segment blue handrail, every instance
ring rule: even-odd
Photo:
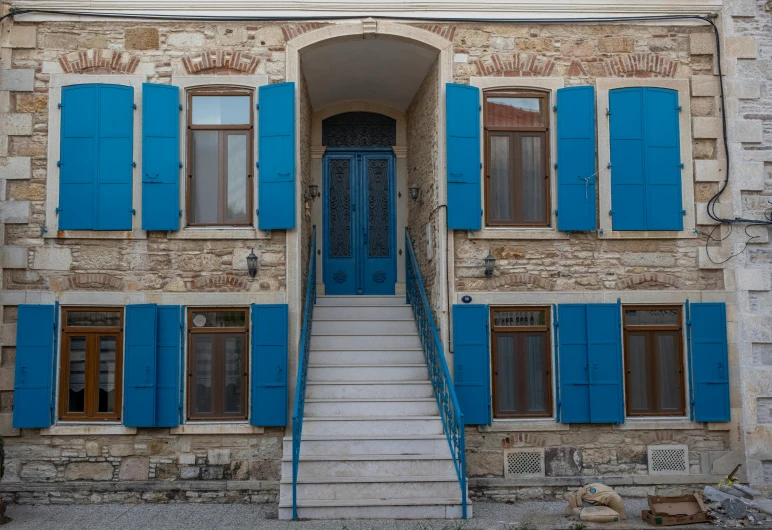
[[[425,290],[409,233],[406,227],[405,232],[406,264],[406,287],[407,301],[412,308],[435,396],[458,478],[461,491],[463,519],[467,518],[466,468],[465,453],[464,420],[457,398],[442,346]]]
[[[301,337],[299,343],[299,358],[293,416],[292,421],[292,518],[297,521],[297,482],[303,419],[305,402],[307,376],[309,361],[309,352],[311,339],[314,307],[316,300],[316,228],[314,225],[309,246],[309,266],[306,278],[306,288]]]

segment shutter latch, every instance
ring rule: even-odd
[[[610,162],[607,166],[607,169],[611,169],[613,167],[611,163]]]
[[[128,210],[130,211],[132,215],[136,215],[136,210],[132,208],[133,209]]]
[[[57,106],[58,109],[61,109],[65,106],[61,103],[60,102]]]
[[[553,111],[557,112],[558,110],[558,106],[556,105],[554,106],[553,107]]]
[[[138,167],[137,166],[136,162],[132,162],[131,165],[134,168]]]
[[[254,106],[256,106],[256,110],[259,110],[259,103]]]
[[[259,162],[256,162],[255,164],[256,168],[259,168]]]
[[[57,214],[61,213],[63,210],[62,208],[58,207],[57,207],[55,211],[56,211]]]
[[[683,110],[682,105],[681,107],[680,105],[676,107],[676,110],[680,112]]]
[[[137,105],[136,104],[132,104],[131,107],[134,111],[135,110],[137,109]]]
[[[681,210],[681,214],[684,216],[686,215],[687,211],[685,210]]]
[[[685,167],[684,163],[680,163],[679,165],[680,169],[684,169]]]
[[[612,209],[613,210],[609,210],[609,214],[611,217],[614,213],[614,210]]]
[[[610,116],[612,114],[608,108],[607,107],[606,114],[608,116]]]
[[[64,163],[60,160],[58,161],[57,162],[57,167],[61,167],[63,164]]]

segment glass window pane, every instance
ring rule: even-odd
[[[247,136],[244,134],[228,134],[227,139],[227,208],[226,219],[236,221],[243,221],[247,219]]]
[[[214,224],[218,222],[218,208],[220,195],[219,190],[219,131],[192,131],[193,166],[192,171],[192,222],[198,224]]]
[[[85,326],[90,327],[119,327],[121,322],[121,315],[120,311],[75,311],[67,309],[66,314],[66,326],[76,327],[75,326],[81,327]]]
[[[69,356],[68,377],[69,381],[68,394],[68,412],[85,412],[85,384],[86,362],[86,337],[69,337]]]
[[[193,311],[192,316],[193,326],[197,328],[215,327],[219,328],[224,327],[245,327],[246,323],[246,311]]]
[[[650,402],[651,396],[649,396],[648,387],[649,374],[647,372],[647,367],[646,336],[642,334],[629,334],[629,346],[628,359],[630,365],[626,368],[629,372],[628,377],[628,384],[630,400],[630,410],[636,412],[645,412],[650,411],[651,406]]]
[[[195,390],[195,400],[193,407],[196,413],[212,413],[212,387],[213,365],[213,344],[214,338],[210,336],[193,335],[194,348],[193,365],[193,383]]]
[[[115,412],[115,380],[116,358],[116,344],[117,342],[115,337],[100,337],[99,362],[99,382],[98,405],[98,412]]]
[[[498,327],[537,326],[546,326],[546,311],[542,310],[520,310],[516,311],[494,311],[494,325]]]
[[[678,310],[674,309],[660,309],[654,310],[626,309],[626,325],[632,326],[636,325],[659,326],[676,326],[680,324]]]
[[[225,413],[235,413],[242,412],[242,388],[243,374],[242,370],[243,342],[243,337],[226,337],[225,342]]]
[[[514,337],[510,336],[496,336],[496,342],[497,347],[496,354],[496,386],[498,402],[498,412],[506,414],[513,414],[516,410],[515,381],[515,368]]]
[[[542,136],[528,136],[522,138],[521,148],[522,176],[523,189],[522,190],[523,218],[525,222],[545,221],[545,193],[544,142]]]
[[[545,383],[545,375],[547,368],[544,364],[545,358],[544,354],[545,342],[545,336],[542,332],[538,334],[530,334],[526,336],[527,376],[527,413],[547,413],[547,387]]]
[[[677,341],[677,337],[675,333],[664,333],[660,334],[656,334],[657,345],[658,349],[657,366],[659,381],[659,390],[660,412],[670,412],[679,411],[681,407],[682,378]]]
[[[491,220],[513,220],[513,206],[511,202],[513,181],[510,160],[510,148],[511,140],[509,136],[489,135],[490,153],[489,206]]]
[[[544,98],[514,97],[491,97],[487,99],[487,114],[486,118],[488,126],[497,127],[509,127],[513,128],[526,127],[545,127],[541,106]]]
[[[251,111],[249,102],[250,96],[192,96],[192,123],[195,125],[226,125],[249,124]]]

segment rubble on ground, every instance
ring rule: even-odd
[[[712,524],[718,527],[727,528],[759,527],[766,528],[772,527],[772,500],[765,498],[761,492],[740,484],[733,484],[728,486],[722,485],[719,489],[709,486],[705,487],[704,492],[705,504],[712,519]]]

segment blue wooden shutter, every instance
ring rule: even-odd
[[[480,176],[481,172],[480,111],[480,92],[477,87],[448,83],[446,87],[447,177],[447,194],[448,228],[460,230],[479,230],[481,226],[481,191]]]
[[[726,308],[725,303],[695,303],[687,305],[688,330],[690,337],[689,365],[690,365],[692,401],[691,405],[693,420],[701,422],[730,422],[730,397],[728,367]]]
[[[287,304],[269,305],[253,304],[251,316],[252,326],[251,390],[251,424],[258,426],[287,426],[287,367],[288,345],[288,308]]]
[[[48,428],[52,422],[52,401],[56,323],[55,305],[19,305],[18,309],[17,338],[15,364],[13,428]]]
[[[130,305],[126,307],[125,345],[124,364],[125,381],[124,404],[124,425],[134,427],[155,427],[156,395],[156,387],[157,307],[154,303],[146,305]]]
[[[132,206],[133,154],[133,115],[134,109],[133,86],[99,85],[98,123],[99,133],[98,137],[97,166],[98,183],[96,198],[96,230],[132,230]]]
[[[179,229],[179,176],[181,164],[179,152],[179,88],[175,86],[143,83],[143,98],[142,191],[142,230],[159,230],[170,231]]]
[[[263,86],[259,88],[259,194],[258,226],[263,230],[296,228],[295,214],[296,210],[295,195],[295,84],[291,82]]]
[[[180,306],[157,306],[157,338],[155,416],[154,426],[159,427],[174,427],[179,425],[179,393],[181,350],[180,346],[181,338],[180,330],[182,313]]]
[[[465,424],[479,424],[490,425],[492,416],[491,409],[489,335],[489,310],[487,305],[453,305],[454,384]]]
[[[644,88],[644,122],[645,138],[644,151],[646,214],[646,230],[683,230],[683,217],[681,171],[678,91],[656,88]]]
[[[612,230],[646,230],[644,150],[643,98],[645,93],[642,88],[613,89],[609,93],[609,110],[610,144],[612,207]]]
[[[587,315],[586,304],[560,304],[558,308],[558,349],[560,409],[559,421],[565,423],[587,423],[591,422],[590,403],[589,374],[588,368],[589,360],[587,328]]]
[[[98,111],[98,85],[92,84],[70,86],[62,88],[61,127],[59,170],[60,186],[59,191],[58,230],[84,230],[96,228],[96,216],[95,209],[97,186]]]
[[[557,144],[558,156],[557,160],[558,196],[558,231],[590,231],[596,229],[596,196],[595,119],[595,94],[593,86],[578,86],[557,90]]]

